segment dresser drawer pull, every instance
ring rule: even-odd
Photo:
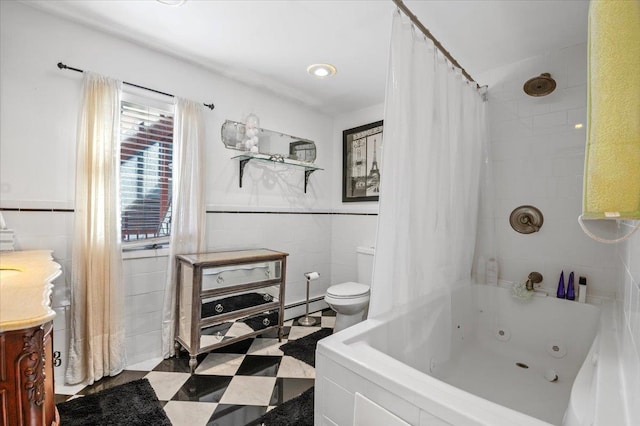
[[[262,322],[265,327],[269,326],[270,322],[271,321],[267,318],[264,318]]]
[[[222,304],[218,304],[215,306],[215,310],[217,313],[221,313],[224,309],[223,305]]]
[[[217,277],[216,281],[218,284],[222,284],[224,283],[224,279],[221,275]]]
[[[270,269],[268,268],[263,272],[265,272],[265,276],[268,277],[270,277]]]
[[[274,299],[273,298],[272,296],[268,294],[264,294],[263,297],[264,300],[268,302]]]

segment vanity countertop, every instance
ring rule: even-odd
[[[52,281],[61,274],[61,268],[59,264],[54,262],[50,250],[33,250],[29,251],[0,252],[0,332],[15,330],[37,326],[53,319],[56,314],[51,307],[51,294],[53,286]]]

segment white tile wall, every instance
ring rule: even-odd
[[[306,297],[306,281],[303,274],[309,271],[318,271],[321,277],[311,283],[310,298],[322,297],[330,284],[356,279],[355,250],[358,245],[374,245],[377,216],[336,215],[322,214],[250,213],[208,213],[207,218],[207,250],[214,251],[253,248],[267,248],[290,253],[287,262],[287,283],[285,301],[287,305],[304,301]],[[167,257],[133,259],[124,261],[124,275],[127,293],[126,302],[127,358],[129,364],[160,356],[160,330]]]
[[[319,271],[322,278],[312,282],[310,298],[322,297],[330,284],[356,279],[355,248],[359,245],[373,245],[377,216],[364,216],[317,214],[254,214],[220,213],[207,215],[207,250],[240,249],[254,247],[264,247],[291,253],[288,258],[286,304],[304,301],[306,294],[306,283],[302,273],[309,271]],[[167,256],[125,259],[123,265],[123,277],[125,284],[125,316],[127,360],[129,364],[160,356],[161,338],[161,318],[166,278]],[[55,281],[57,297],[53,299],[57,315],[55,322],[55,350],[61,352],[63,365],[55,370],[57,380],[62,382],[66,366],[69,313],[68,283],[69,279],[73,213],[31,212],[4,211],[3,215],[9,227],[16,231],[17,249],[22,250],[55,248],[53,254],[56,261],[63,265],[63,275]],[[45,208],[45,201],[34,208]],[[340,272],[336,275],[332,273],[333,269]]]
[[[332,268],[331,283],[335,284],[348,281],[357,281],[357,273],[356,250],[358,246],[373,247],[375,243],[377,228],[378,215],[335,215],[332,222],[331,261]]]
[[[640,424],[640,406],[637,401],[640,396],[640,232],[636,232],[626,243],[619,245],[619,266],[621,274],[618,289],[618,303],[620,315],[619,340],[620,344],[622,377],[624,382],[627,412],[629,424]],[[632,230],[630,221],[621,226],[620,232],[626,234]]]
[[[146,258],[132,258],[123,260],[123,276],[125,287],[125,319],[127,364],[132,364],[156,357],[161,357],[161,333],[162,315],[166,282],[167,256]]]
[[[61,353],[62,364],[54,370],[56,381],[63,382],[68,350],[69,304],[71,253],[71,243],[73,232],[73,212],[48,212],[2,211],[8,227],[16,232],[16,250],[29,250],[46,249],[53,250],[53,259],[61,265],[63,273],[54,283],[53,307],[57,315],[54,321],[54,350]],[[160,342],[161,312],[163,303],[167,257],[124,260],[123,277],[125,284],[125,322],[127,341],[127,355],[129,363],[160,356]],[[55,205],[48,201],[31,202],[26,207],[19,203],[21,208],[50,209]],[[6,207],[4,199],[1,206]]]
[[[310,289],[310,298],[322,296],[331,282],[331,232],[332,216],[325,214],[265,214],[209,213],[207,217],[207,246],[209,250],[219,250],[253,248],[266,248],[289,253],[287,260],[287,282],[285,304],[290,304],[306,300],[306,281],[303,274],[310,271],[320,272],[320,278],[312,282]]]
[[[493,217],[496,234],[500,278],[511,281],[524,280],[530,271],[540,271],[544,277],[543,286],[554,292],[561,271],[587,277],[591,295],[615,297],[617,270],[615,247],[591,241],[580,229],[577,218],[581,211],[584,148],[586,139],[586,44],[580,44],[545,55],[535,57],[485,73],[478,79],[489,86],[490,135],[495,191]],[[528,235],[517,234],[509,225],[508,219],[512,209],[528,203],[539,208],[544,215],[544,224],[540,232]],[[524,81],[548,71],[557,82],[557,88],[552,94],[537,98],[526,95],[522,89]],[[488,218],[482,217],[480,222],[486,226]],[[573,127],[578,123],[584,124],[580,130]],[[614,227],[603,231],[616,232]]]
[[[332,267],[331,284],[335,284],[348,281],[353,281],[357,280],[356,247],[361,246],[374,246],[376,237],[378,202],[342,202],[342,173],[343,131],[352,128],[384,119],[384,104],[378,104],[367,108],[349,113],[335,118],[333,124],[333,169],[337,171],[333,173],[332,196],[332,203],[334,211],[344,213],[332,216],[331,245],[331,263]],[[372,215],[352,215],[348,213],[367,213]],[[381,174],[384,175],[384,169],[380,162]]]
[[[252,214],[222,213],[207,215],[208,235],[207,246],[209,250],[237,249],[251,247],[266,247],[291,253],[288,259],[286,305],[305,300],[306,284],[302,273],[309,271],[321,272],[321,279],[312,282],[310,298],[321,297],[325,292],[327,287],[333,283],[356,279],[355,248],[359,245],[374,245],[377,216],[334,215],[324,214]],[[129,364],[160,356],[161,338],[161,316],[163,304],[167,262],[167,256],[149,258],[124,259],[123,278],[125,282],[125,316],[127,360]],[[16,250],[54,249],[53,258],[63,266],[63,275],[55,281],[54,307],[56,311],[54,349],[61,352],[63,364],[55,370],[56,380],[63,383],[67,357],[69,312],[69,277],[71,258],[71,241],[73,233],[73,213],[61,212],[32,212],[4,211],[3,215],[9,227],[16,231]],[[30,208],[51,208],[51,202],[32,202]],[[3,199],[3,207],[7,206]]]
[[[620,365],[624,382],[628,424],[640,424],[640,406],[637,402],[640,394],[640,233],[624,244],[616,246],[598,243],[585,236],[575,219],[581,212],[582,183],[586,136],[586,113],[587,51],[584,43],[543,56],[531,58],[516,64],[491,71],[478,77],[481,82],[489,84],[491,145],[496,190],[492,218],[495,226],[501,279],[522,281],[530,271],[537,270],[545,276],[544,286],[554,292],[560,271],[575,271],[577,276],[587,276],[589,295],[616,297],[619,307],[619,339],[621,354]],[[524,235],[515,233],[507,222],[512,209],[523,204],[532,204],[540,208],[545,216],[544,226],[539,233]],[[558,84],[555,92],[545,97],[531,98],[523,93],[522,84],[528,79],[543,72],[550,72]],[[631,225],[608,223],[588,225],[597,228],[597,233],[609,237],[628,232]],[[484,226],[492,219],[485,216],[480,219]],[[492,246],[479,242],[485,252]],[[584,124],[580,130],[573,127],[579,123]]]

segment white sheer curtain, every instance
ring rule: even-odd
[[[396,312],[408,304],[439,294],[449,301],[451,289],[470,280],[476,234],[480,171],[485,133],[485,105],[474,84],[469,84],[434,47],[432,42],[426,39],[400,14],[394,14],[385,110],[381,188],[376,251],[369,317],[375,317],[391,310]]]
[[[204,128],[202,116],[202,106],[195,102],[177,98],[174,125],[172,217],[169,258],[164,300],[162,334],[163,357],[168,358],[174,354],[176,287],[175,255],[203,252],[205,246],[205,205],[204,182],[205,178],[204,155]]]
[[[84,382],[92,383],[104,376],[118,374],[126,366],[124,315],[124,290],[122,276],[122,266],[119,200],[119,127],[121,83],[86,71],[84,75],[82,107],[79,119],[76,163],[75,218],[72,254],[70,348],[66,379],[69,384]]]

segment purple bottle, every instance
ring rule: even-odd
[[[575,300],[574,278],[574,272],[570,272],[569,279],[567,287],[566,298],[569,300]]]
[[[565,293],[564,274],[562,270],[560,277],[557,289],[557,298],[561,298],[564,299],[565,297]]]

